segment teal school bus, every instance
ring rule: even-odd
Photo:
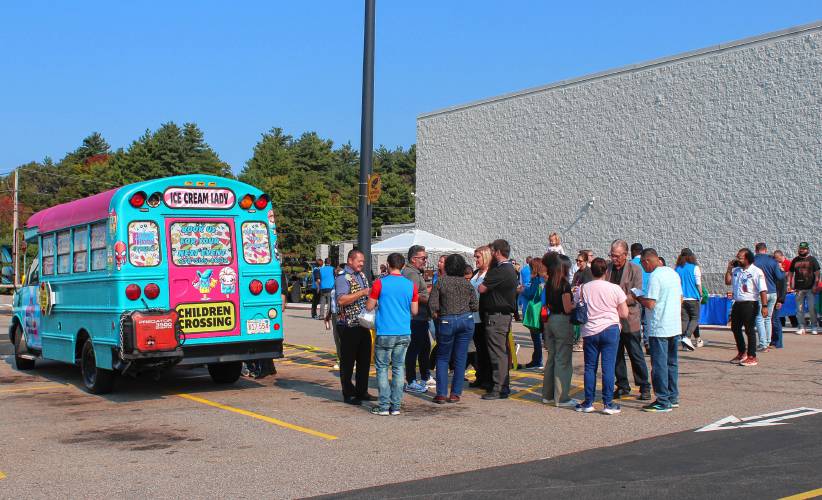
[[[38,246],[38,254],[28,270],[24,286],[14,295],[10,334],[17,369],[33,369],[37,358],[79,364],[84,385],[92,393],[111,392],[117,374],[135,374],[187,365],[206,365],[215,383],[231,383],[239,379],[243,361],[282,358],[283,331],[280,269],[275,216],[268,197],[257,188],[231,179],[204,175],[187,175],[140,182],[33,213],[26,225],[26,241]]]

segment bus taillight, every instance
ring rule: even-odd
[[[125,288],[125,293],[128,299],[133,301],[139,299],[141,294],[141,289],[139,285],[135,284],[130,284]]]
[[[154,283],[149,283],[151,284],[146,285],[144,289],[144,293],[147,299],[154,299],[158,297],[160,292],[160,289],[158,285]]]
[[[267,293],[272,294],[276,293],[279,288],[279,285],[277,281],[273,279],[268,279],[265,285],[265,288],[267,292]]]
[[[144,191],[139,191],[130,198],[129,202],[134,208],[138,208],[142,207],[146,200],[146,195]]]
[[[239,204],[240,208],[246,210],[251,208],[253,204],[255,199],[253,195],[247,194],[240,199]]]
[[[263,287],[263,283],[261,281],[254,279],[249,284],[249,288],[250,292],[254,295],[259,295],[262,291]]]
[[[258,197],[254,203],[254,205],[258,210],[262,210],[265,209],[268,204],[269,200],[268,196],[264,194],[263,194]]]

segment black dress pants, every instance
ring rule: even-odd
[[[755,324],[759,302],[755,301],[738,301],[733,304],[731,312],[731,327],[736,343],[738,353],[746,353],[750,357],[756,357],[757,337],[757,332]],[[742,330],[743,326],[745,329],[745,334],[743,337]],[[747,350],[746,347],[746,336],[747,338]]]
[[[616,388],[630,391],[630,385],[627,373],[627,368],[625,358],[626,350],[630,360],[635,383],[638,387],[641,393],[650,393],[651,388],[648,377],[648,371],[643,352],[640,332],[621,332],[616,359],[615,373],[616,383]]]
[[[355,396],[361,398],[367,394],[370,367],[371,351],[371,336],[368,329],[357,326],[351,327],[343,325],[338,325],[340,340],[340,350],[339,357],[341,386],[344,398]],[[352,378],[356,364],[355,381],[352,385]]]
[[[485,327],[484,322],[475,323],[474,342],[476,350],[476,380],[484,386],[490,387],[492,384],[492,374],[490,357],[487,342]]]

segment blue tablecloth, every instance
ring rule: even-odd
[[[727,325],[729,321],[731,308],[733,301],[725,296],[710,296],[707,304],[702,304],[700,310],[700,319],[699,324],[710,325]],[[791,293],[786,296],[785,302],[780,310],[776,312],[778,317],[788,316],[792,316],[796,315],[796,302],[794,293]]]

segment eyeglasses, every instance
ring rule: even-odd
[[[628,254],[619,254],[611,253],[608,255],[612,258],[617,258],[626,256]]]
[[[578,263],[582,263],[586,261],[583,259],[576,259],[577,264]]]
[[[418,260],[422,260],[424,261],[428,259],[428,257],[426,256],[416,256],[411,259]]]

